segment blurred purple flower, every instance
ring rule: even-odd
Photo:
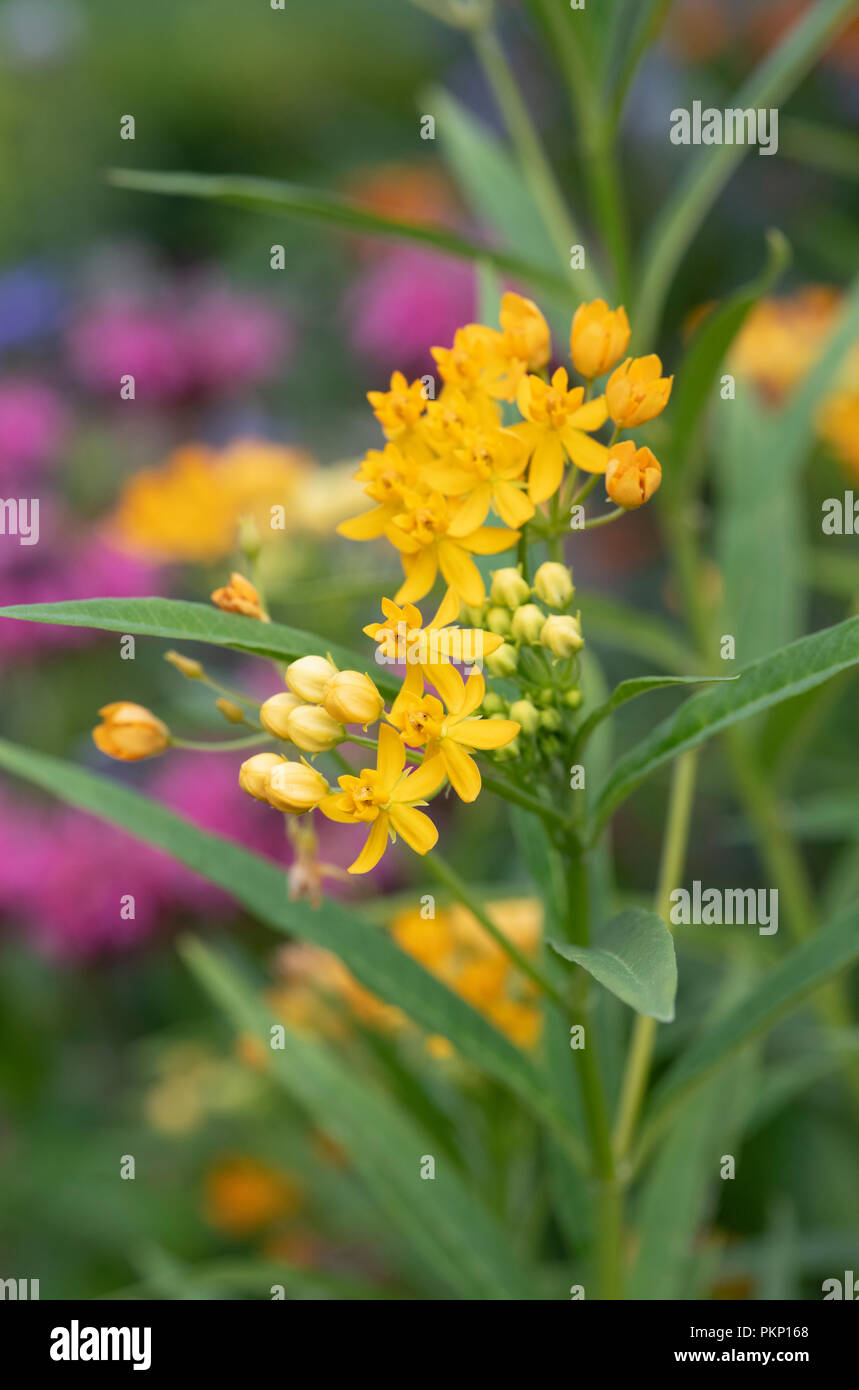
[[[120,378],[131,374],[135,380],[136,397],[147,402],[164,402],[183,393],[187,375],[182,342],[175,323],[167,313],[143,307],[131,300],[112,297],[88,311],[69,329],[68,344],[72,367],[81,383],[95,393],[109,393],[119,398]]]
[[[398,368],[407,372],[433,371],[430,346],[449,346],[458,327],[474,318],[476,302],[475,276],[471,266],[421,249],[397,248],[367,269],[351,287],[345,305],[351,345],[358,358],[366,357],[384,373]]]
[[[22,379],[0,381],[0,481],[6,487],[10,481],[19,482],[29,471],[54,461],[62,445],[68,426],[68,414],[60,399],[52,389],[35,380]]]
[[[57,328],[63,309],[63,298],[55,280],[34,266],[22,265],[0,275],[0,351],[18,347],[51,333]]]

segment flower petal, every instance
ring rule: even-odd
[[[430,545],[414,555],[401,555],[406,578],[397,593],[396,598],[399,603],[416,601],[424,597],[434,584],[438,568],[438,557],[436,547]]]
[[[438,550],[438,558],[444,578],[448,583],[466,603],[477,607],[485,599],[485,590],[482,578],[478,569],[471,557],[461,545],[452,540],[446,540],[439,543]]]
[[[602,396],[586,403],[568,417],[568,424],[577,429],[588,431],[599,429],[606,421],[608,412],[605,396]]]
[[[492,499],[495,510],[506,525],[516,529],[534,516],[535,509],[524,490],[507,481],[500,480],[495,483],[492,495]]]
[[[486,519],[492,500],[492,489],[491,484],[484,482],[473,488],[468,497],[453,510],[452,518],[448,526],[448,533],[451,537],[460,538],[476,530]]]
[[[382,504],[357,517],[341,522],[336,528],[337,532],[348,539],[357,540],[365,540],[377,538],[382,535],[395,513],[395,508],[388,504]]]
[[[465,802],[473,802],[477,797],[481,789],[481,777],[476,763],[463,748],[449,738],[442,740],[441,752],[450,782],[458,796]]]
[[[478,718],[466,720],[450,729],[449,738],[466,747],[478,750],[486,750],[501,747],[512,741],[520,731],[520,725],[515,721],[503,719],[491,719]]]
[[[395,830],[416,853],[424,855],[434,846],[438,838],[438,830],[430,818],[424,813],[409,805],[396,805],[391,808],[390,815],[391,822]]]
[[[578,430],[568,427],[563,432],[563,444],[574,464],[585,471],[600,474],[605,472],[609,457],[609,451],[606,447]]]
[[[405,747],[397,732],[389,724],[382,724],[379,731],[377,767],[381,786],[387,789],[393,788],[403,771],[406,759]]]
[[[502,527],[483,526],[462,539],[463,545],[471,552],[482,555],[493,555],[512,548],[519,539],[519,531],[511,531]]]
[[[563,476],[564,462],[563,452],[560,437],[553,431],[545,433],[535,450],[531,462],[529,474],[529,495],[533,503],[537,504],[546,500],[557,492]]]
[[[384,854],[388,840],[388,826],[389,818],[387,813],[381,813],[375,821],[363,848],[357,858],[348,868],[348,872],[354,874],[366,873],[375,867]]]

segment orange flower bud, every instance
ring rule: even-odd
[[[370,677],[357,671],[344,670],[337,673],[327,684],[323,701],[324,710],[339,724],[359,724],[365,728],[379,719],[384,708],[384,700]]]
[[[222,697],[215,700],[215,705],[219,711],[227,721],[233,724],[241,724],[245,722],[245,715],[243,709],[235,702]]]
[[[205,675],[205,670],[199,661],[186,657],[180,653],[170,650],[164,654],[164,659],[188,679],[202,679]]]
[[[161,754],[169,746],[170,738],[168,727],[146,708],[131,702],[115,702],[98,710],[103,722],[93,730],[93,740],[99,750],[108,756],[122,761],[136,761]]]
[[[661,360],[655,353],[641,358],[628,359],[614,371],[608,381],[605,394],[609,415],[619,427],[630,429],[645,423],[661,413],[668,401],[672,389],[673,377],[663,378]]]
[[[589,303],[580,304],[573,318],[570,339],[571,358],[576,369],[585,378],[592,379],[602,376],[618,361],[628,346],[630,335],[630,327],[624,306],[612,311],[604,300],[597,299]]]
[[[230,584],[216,590],[211,594],[211,601],[222,611],[238,614],[266,622],[271,621],[263,609],[259,594],[253,584],[239,573],[233,572],[230,577]]]
[[[499,317],[503,338],[503,349],[512,356],[526,363],[530,371],[539,371],[549,360],[551,352],[551,342],[549,326],[540,310],[532,301],[512,292],[503,294]]]
[[[239,787],[256,800],[268,802],[267,787],[269,774],[278,766],[286,761],[280,755],[268,752],[256,754],[242,763],[239,772]]]
[[[605,477],[607,495],[618,505],[628,509],[634,509],[644,504],[660,486],[662,474],[661,466],[649,448],[645,447],[637,448],[631,439],[615,445],[611,451]]]

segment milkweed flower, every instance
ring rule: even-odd
[[[405,746],[392,727],[383,724],[379,733],[377,768],[363,769],[359,775],[344,775],[339,778],[340,792],[324,797],[318,807],[330,820],[350,824],[367,824],[370,828],[368,838],[359,856],[348,868],[354,874],[369,872],[379,862],[387,846],[389,836],[400,835],[411,848],[421,855],[426,854],[437,841],[438,832],[430,817],[416,808],[438,785],[433,768],[428,776],[425,765],[411,772],[405,770],[406,755]]]
[[[308,703],[320,703],[324,697],[326,687],[331,678],[337,674],[337,667],[328,659],[313,655],[309,655],[298,659],[287,666],[285,676],[286,682],[290,690],[302,700]]]
[[[263,608],[259,593],[253,584],[238,572],[232,572],[228,585],[217,589],[211,595],[211,601],[222,611],[241,615],[269,623],[270,618]]]
[[[379,719],[384,708],[384,699],[369,676],[357,671],[346,670],[337,672],[326,685],[323,700],[324,710],[341,725],[358,724],[365,728]]]
[[[658,355],[651,354],[640,358],[629,358],[613,372],[606,386],[606,400],[609,414],[619,428],[628,429],[644,424],[662,412],[668,402],[673,382],[673,376],[667,378],[661,377],[662,365]]]
[[[345,730],[343,725],[334,719],[320,704],[300,704],[286,714],[285,723],[288,738],[299,748],[306,752],[317,753],[327,751],[335,747],[345,739]]]
[[[440,570],[450,589],[465,603],[477,605],[483,602],[485,595],[483,579],[473,559],[473,554],[490,555],[509,549],[519,539],[519,533],[500,527],[479,526],[466,535],[450,535],[452,512],[447,500],[438,492],[425,497],[415,492],[404,499],[405,507],[386,529],[386,536],[400,552],[406,579],[395,596],[398,602],[416,602],[430,591]]]
[[[131,702],[114,702],[100,709],[99,714],[103,722],[93,730],[92,738],[97,748],[106,755],[121,761],[136,761],[159,755],[170,745],[170,735],[166,724],[144,707]]]
[[[323,775],[303,760],[299,762],[281,760],[269,770],[265,783],[265,798],[273,808],[292,815],[302,815],[314,809],[330,791],[329,784]]]
[[[481,789],[480,771],[470,753],[499,748],[511,742],[520,730],[519,724],[511,720],[474,717],[485,695],[485,680],[479,673],[473,673],[466,682],[453,667],[441,667],[434,674],[434,682],[442,699],[429,695],[419,696],[408,694],[396,703],[389,717],[399,731],[404,742],[416,747],[425,747],[426,753],[420,771],[429,782],[431,790],[436,790],[447,778],[459,797],[467,803],[475,800]]]
[[[291,691],[279,692],[265,700],[260,709],[259,716],[262,727],[276,738],[287,741],[290,737],[287,724],[288,717],[292,712],[303,704],[302,698]]]
[[[576,369],[582,376],[589,380],[602,376],[618,362],[628,346],[631,330],[623,305],[616,310],[610,310],[605,300],[597,299],[589,303],[580,304],[573,318],[570,339],[571,358]]]
[[[528,456],[524,442],[510,430],[497,429],[471,432],[461,445],[454,449],[451,460],[424,468],[423,476],[430,487],[438,490],[454,501],[448,534],[459,536],[471,533],[484,523],[491,507],[506,525],[516,529],[534,516],[535,508],[524,492],[520,480],[527,466]]]
[[[272,753],[259,753],[244,761],[241,765],[238,779],[240,788],[257,801],[268,802],[267,786],[269,774],[286,760],[281,755]]]
[[[548,616],[539,634],[541,645],[547,648],[558,659],[566,659],[576,654],[584,645],[579,618],[569,615],[556,614]]]
[[[630,510],[645,504],[661,484],[661,465],[648,447],[637,448],[632,440],[627,440],[613,446],[605,477],[607,494],[616,504]]]
[[[603,396],[585,403],[583,387],[570,388],[567,370],[560,366],[553,375],[550,384],[533,375],[527,377],[518,388],[517,403],[526,423],[516,425],[511,428],[526,444],[530,458],[529,495],[533,503],[545,501],[558,490],[563,476],[565,453],[576,466],[588,472],[604,473],[608,455],[606,447],[590,437],[587,432],[599,429],[607,418],[606,400]]]
[[[494,633],[474,628],[462,628],[451,625],[459,613],[460,601],[449,589],[434,617],[424,626],[421,611],[411,604],[400,606],[385,597],[380,602],[385,622],[371,623],[362,630],[379,645],[378,660],[406,664],[406,674],[401,691],[422,692],[424,676],[431,681],[438,665],[453,662],[473,663],[484,659],[500,647],[503,639]]]

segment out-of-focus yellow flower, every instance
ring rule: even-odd
[[[356,480],[362,483],[365,494],[378,503],[375,508],[339,524],[336,530],[347,539],[358,540],[374,539],[384,534],[387,527],[401,508],[405,490],[418,486],[418,467],[411,459],[406,457],[397,445],[390,443],[382,450],[369,450],[354,476]]]
[[[854,389],[835,392],[823,401],[817,416],[817,425],[819,433],[854,477],[859,479],[859,390]]]
[[[335,747],[345,739],[345,730],[343,725],[334,719],[322,706],[313,704],[300,704],[286,715],[287,736],[299,748],[306,752],[313,753],[325,752]]]
[[[132,761],[142,760],[163,753],[170,743],[170,735],[166,724],[144,707],[134,703],[119,701],[107,705],[98,710],[103,722],[94,729],[92,735],[96,747],[103,753],[117,760]]]
[[[411,442],[415,426],[425,410],[427,397],[422,383],[419,379],[410,384],[401,372],[396,371],[391,375],[390,388],[387,392],[373,391],[367,393],[367,398],[388,440],[404,439]]]
[[[540,1034],[542,1023],[540,1011],[534,1007],[512,999],[502,998],[489,1005],[487,1011],[489,1018],[513,1043],[522,1048],[532,1048],[536,1043]]]
[[[242,763],[239,772],[239,787],[255,799],[264,802],[268,802],[267,786],[270,773],[286,760],[281,756],[270,752],[256,754]]]
[[[771,400],[778,401],[803,378],[816,360],[835,321],[843,295],[839,289],[827,286],[807,286],[790,296],[761,300],[749,313],[733,345],[729,360],[730,369],[739,376],[751,378]]]
[[[379,731],[377,768],[363,769],[359,776],[345,775],[339,778],[340,792],[322,799],[319,808],[329,819],[343,823],[369,825],[370,833],[363,849],[348,871],[355,874],[368,872],[379,862],[387,846],[389,831],[394,830],[416,853],[425,854],[436,842],[439,833],[430,818],[418,809],[415,803],[421,802],[438,785],[434,775],[428,776],[424,766],[409,773],[405,771],[405,747],[393,728],[384,724]]]
[[[553,375],[550,384],[533,375],[523,379],[517,395],[517,404],[526,421],[511,428],[525,442],[530,459],[529,494],[533,503],[542,503],[557,492],[563,477],[565,453],[576,466],[588,472],[603,473],[608,456],[605,446],[590,438],[587,432],[599,429],[606,419],[606,402],[604,396],[585,403],[583,387],[570,388],[567,370],[561,366]]]
[[[365,728],[379,719],[384,708],[384,700],[374,683],[367,674],[351,670],[341,670],[326,685],[323,700],[324,709],[339,725],[358,724]]]
[[[523,366],[531,371],[539,371],[549,360],[551,352],[551,338],[549,326],[541,311],[532,301],[512,292],[506,292],[502,298],[499,316],[502,334],[502,351],[511,358],[522,362]]]
[[[438,911],[434,917],[426,918],[419,909],[409,909],[398,914],[391,926],[393,936],[402,949],[429,969],[436,969],[448,958],[454,947],[454,937],[448,914]]]
[[[607,494],[616,504],[627,509],[635,509],[647,502],[660,485],[662,476],[661,465],[648,447],[637,448],[632,440],[627,440],[613,446],[606,472],[605,480]]]
[[[457,993],[478,1009],[485,1010],[500,1000],[504,992],[509,970],[509,959],[500,953],[497,955],[484,957],[470,961],[461,968],[453,983]]]
[[[585,645],[579,620],[571,615],[555,614],[547,618],[540,632],[540,643],[560,659],[566,659],[575,654]]]
[[[528,454],[524,442],[512,430],[494,429],[473,431],[454,449],[450,458],[427,466],[422,470],[422,479],[432,490],[440,493],[453,502],[448,534],[455,537],[471,534],[482,525],[492,507],[505,524],[514,528],[521,526],[534,515],[534,508],[519,483],[527,465]]]
[[[268,614],[263,609],[259,594],[254,585],[240,573],[232,572],[228,585],[217,589],[211,595],[211,600],[221,611],[237,614],[266,622],[270,621]]]
[[[287,667],[285,677],[289,689],[302,700],[309,703],[321,703],[327,683],[337,672],[337,667],[330,661],[325,658],[313,655],[308,655],[295,660]]]
[[[313,809],[329,794],[330,788],[324,776],[305,762],[294,762],[282,760],[269,771],[266,783],[266,800],[276,809],[288,814],[301,815]]]
[[[560,562],[546,561],[535,571],[533,587],[535,594],[541,601],[554,608],[563,608],[570,602],[575,592],[570,568]]]
[[[467,400],[477,402],[484,396],[502,399],[508,399],[510,359],[505,352],[502,334],[484,325],[472,324],[456,330],[452,348],[432,347],[431,353],[438,367],[440,376],[447,386],[460,392]]]
[[[576,369],[582,376],[590,380],[600,377],[610,370],[626,351],[630,337],[630,325],[623,305],[615,310],[610,310],[605,300],[597,299],[589,303],[580,304],[573,318],[570,339],[571,358]]]
[[[619,428],[629,429],[643,424],[657,416],[665,408],[671,393],[673,377],[661,377],[662,365],[658,355],[651,354],[640,358],[628,358],[612,374],[606,386],[606,400],[609,414]]]
[[[303,1200],[302,1188],[292,1176],[248,1156],[237,1156],[224,1159],[207,1173],[205,1182],[207,1218],[211,1225],[232,1235],[241,1236],[251,1234],[276,1221],[292,1217],[300,1210]]]
[[[511,742],[519,731],[519,725],[512,720],[472,717],[482,702],[485,692],[485,681],[479,673],[473,673],[465,683],[456,668],[441,666],[434,671],[433,680],[444,701],[430,695],[419,696],[407,694],[396,702],[389,718],[399,731],[404,742],[412,746],[426,748],[425,758],[420,770],[429,791],[434,791],[448,778],[458,796],[467,803],[475,800],[481,790],[481,778],[477,764],[470,755],[473,751],[499,748]]]

